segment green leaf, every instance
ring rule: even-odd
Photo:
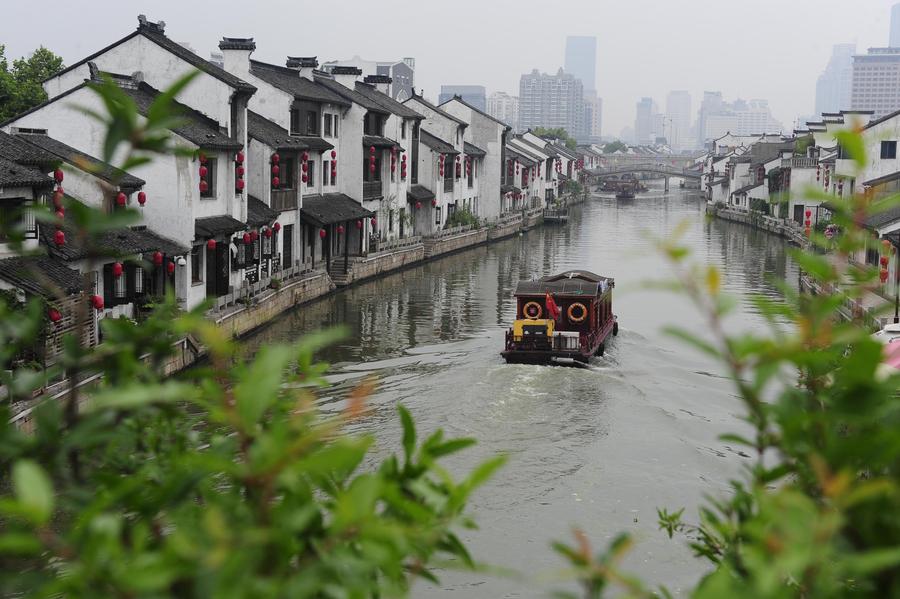
[[[839,131],[835,133],[835,137],[839,144],[850,158],[853,159],[859,169],[865,168],[866,164],[866,153],[864,141],[861,134],[851,131]]]
[[[106,388],[91,396],[85,408],[86,414],[107,410],[133,410],[154,405],[172,403],[180,401],[191,401],[196,395],[196,387],[192,384],[173,381],[167,381],[159,384],[135,383]]]
[[[416,438],[415,424],[408,410],[403,405],[398,404],[397,408],[400,415],[403,429],[402,443],[404,450],[406,464],[410,463],[415,448]]]
[[[54,491],[50,480],[42,468],[35,462],[31,460],[19,460],[13,467],[12,478],[14,493],[19,502],[28,509],[34,522],[40,524],[46,523],[52,514],[54,503]]]
[[[254,359],[249,368],[238,374],[239,380],[234,389],[234,394],[237,410],[245,426],[250,427],[258,422],[264,413],[278,398],[288,365],[294,354],[293,347],[280,345],[264,347]]]
[[[41,544],[36,536],[28,533],[20,533],[13,532],[0,535],[0,554],[13,555],[34,555],[40,553],[43,548]]]

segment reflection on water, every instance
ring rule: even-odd
[[[702,321],[685,299],[646,288],[641,283],[671,276],[669,265],[654,251],[654,240],[670,234],[679,223],[686,222],[682,241],[700,262],[725,268],[723,288],[739,298],[741,308],[728,324],[736,330],[763,326],[748,297],[755,293],[778,297],[773,280],[795,281],[798,273],[781,240],[741,225],[704,219],[703,202],[681,191],[666,195],[652,190],[625,204],[601,195],[571,211],[569,227],[545,226],[511,239],[458,254],[348,289],[286,315],[245,342],[248,351],[269,343],[294,340],[305,331],[343,323],[351,330],[348,340],[321,356],[333,364],[333,386],[322,398],[323,409],[340,409],[345,391],[363,376],[377,374],[380,387],[372,400],[373,414],[356,427],[378,437],[377,456],[399,448],[399,427],[394,406],[400,401],[412,410],[423,432],[442,426],[451,434],[476,436],[478,448],[456,458],[448,466],[460,472],[486,456],[505,451],[510,463],[473,501],[472,509],[482,529],[464,535],[477,558],[529,574],[526,580],[456,572],[443,573],[441,587],[417,587],[418,596],[491,597],[547,596],[548,581],[562,565],[549,549],[549,540],[565,538],[576,524],[600,546],[625,529],[639,540],[626,565],[677,592],[701,575],[700,566],[679,541],[669,541],[655,529],[656,506],[686,507],[689,515],[704,493],[724,491],[745,458],[716,438],[723,432],[740,428],[739,409],[729,385],[713,364],[658,332],[665,325],[676,324],[703,334]],[[498,355],[514,309],[512,294],[516,282],[568,269],[585,269],[616,278],[615,308],[622,330],[605,355],[583,369],[504,365]]]

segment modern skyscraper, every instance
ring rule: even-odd
[[[476,108],[482,111],[486,111],[487,107],[486,94],[486,90],[484,86],[474,85],[442,85],[439,96],[438,103],[442,104],[456,96],[460,96],[463,101]]]
[[[655,142],[655,134],[658,127],[656,118],[657,110],[656,104],[651,97],[643,97],[636,105],[636,114],[634,128],[635,143],[638,145],[647,145]]]
[[[519,118],[519,97],[509,95],[505,92],[494,92],[488,97],[487,108],[488,114],[512,127],[514,131],[518,132],[519,128],[518,124]]]
[[[597,38],[593,36],[567,36],[566,42],[564,71],[581,80],[585,93],[596,92],[596,68]]]
[[[696,124],[696,135],[697,145],[701,147],[705,146],[706,142],[719,136],[712,133],[708,124],[710,115],[721,114],[725,108],[725,104],[721,92],[715,92],[705,91],[698,113]]]
[[[891,12],[890,30],[889,41],[889,46],[895,48],[900,47],[900,3],[898,3],[893,5]]]
[[[692,145],[690,138],[691,114],[691,97],[689,92],[684,90],[676,90],[669,93],[666,100],[666,113],[668,129],[667,138],[670,147],[676,151],[691,149]]]
[[[851,98],[853,67],[853,56],[856,50],[855,44],[838,44],[833,46],[831,57],[825,69],[819,77],[816,86],[815,112],[819,115],[828,112],[836,112],[849,109],[851,105]]]
[[[852,82],[850,108],[854,110],[873,110],[875,119],[900,109],[900,47],[895,48],[869,48],[868,53],[864,55],[854,55],[853,62]]]
[[[585,121],[584,94],[582,82],[560,68],[556,75],[541,73],[535,69],[531,73],[522,75],[520,79],[519,110],[519,127],[523,130],[539,127],[552,128],[562,127],[579,141],[586,141],[589,137]]]
[[[586,126],[588,131],[589,139],[592,143],[599,143],[602,133],[602,109],[603,103],[602,98],[597,97],[596,94],[591,94],[585,91]]]

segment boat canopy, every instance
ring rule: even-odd
[[[595,297],[601,295],[614,286],[614,280],[608,277],[604,277],[588,271],[568,271],[560,274],[544,277],[535,281],[522,281],[518,283],[515,292],[515,296],[533,296],[549,294],[556,296],[562,296]]]

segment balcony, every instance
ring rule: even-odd
[[[454,180],[451,178],[446,178],[444,179],[443,188],[444,192],[451,192],[452,194],[454,187]]]
[[[363,181],[363,199],[368,200],[377,199],[382,197],[382,181]]]
[[[817,165],[817,159],[808,157],[793,157],[791,158],[786,158],[782,160],[782,167],[803,168],[815,168]]]
[[[297,191],[292,189],[290,190],[271,190],[271,208],[277,211],[282,211],[293,210],[297,208]]]

